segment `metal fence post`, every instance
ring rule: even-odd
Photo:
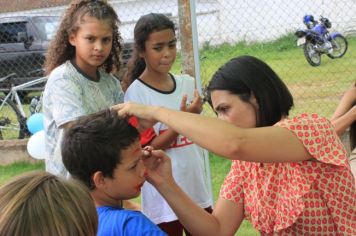
[[[192,35],[192,31],[190,1],[188,0],[178,0],[179,27],[180,37],[181,50],[182,60],[182,72],[190,75],[193,76],[195,75],[194,65],[193,44]]]
[[[201,82],[200,77],[199,54],[198,37],[196,21],[195,6],[195,0],[178,0],[179,23],[180,33],[181,50],[182,58],[182,72],[190,75],[195,78],[195,85],[199,92],[202,93]],[[209,155],[206,150],[202,150],[204,156],[205,172],[207,181],[207,185],[212,198],[212,202],[214,201],[213,196],[213,192],[212,188],[210,168]]]

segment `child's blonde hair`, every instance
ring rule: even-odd
[[[62,236],[71,235],[92,236],[96,235],[98,223],[97,214],[94,203],[87,188],[74,180],[69,181],[43,171],[34,171],[22,175],[15,178],[0,188],[0,235],[18,235],[39,236],[43,235]]]
[[[104,0],[77,0],[72,2],[64,14],[58,30],[54,38],[51,43],[46,56],[45,67],[46,74],[48,75],[52,70],[66,61],[75,57],[75,48],[69,42],[69,35],[77,32],[84,16],[87,15],[95,18],[99,20],[105,20],[111,25],[113,32],[113,43],[111,53],[102,66],[108,73],[116,71],[120,69],[120,54],[122,50],[122,39],[118,29],[120,22],[114,9]]]

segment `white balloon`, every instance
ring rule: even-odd
[[[45,134],[44,130],[41,130],[32,135],[29,140],[27,144],[27,150],[30,156],[36,159],[45,159]]]

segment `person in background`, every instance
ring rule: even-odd
[[[349,160],[352,171],[356,180],[356,81],[344,94],[334,113],[331,118],[331,122],[332,122],[338,135],[343,136],[348,132],[349,139],[350,155]]]
[[[134,28],[134,47],[133,56],[129,61],[127,74],[124,80],[129,86],[125,93],[125,101],[132,101],[150,105],[156,105],[200,114],[202,110],[202,101],[195,87],[194,79],[188,75],[172,75],[170,70],[176,58],[176,45],[177,41],[174,24],[165,14],[151,13],[140,17]],[[206,168],[209,168],[209,163],[206,163],[204,158],[207,152],[183,136],[174,131],[161,122],[141,133],[141,144],[145,146],[149,145],[156,149],[164,149],[172,160],[174,178],[182,189],[201,207],[211,213],[212,197],[208,187],[210,183],[206,175]],[[167,203],[151,184],[143,185],[141,202],[143,212],[147,216],[170,236],[181,236],[185,230],[186,235],[191,235],[183,227]],[[137,123],[134,119],[133,124]]]
[[[329,120],[316,114],[303,114],[292,117],[288,116],[293,104],[293,99],[287,87],[274,71],[266,63],[252,56],[241,56],[232,59],[220,68],[213,76],[207,88],[207,98],[219,118],[207,117],[157,106],[149,106],[130,102],[114,106],[112,110],[117,110],[121,117],[137,116],[141,129],[151,126],[157,122],[161,122],[201,146],[222,157],[232,160],[231,170],[225,179],[220,191],[220,196],[215,206],[213,213],[209,214],[194,203],[178,186],[171,173],[170,160],[159,151],[152,151],[150,156],[156,160],[154,165],[145,165],[148,169],[147,179],[168,202],[184,226],[194,235],[233,235],[239,227],[243,219],[247,219],[263,235],[356,235],[356,193],[355,182],[348,163],[346,151]]]
[[[120,22],[114,9],[105,0],[76,0],[71,2],[63,17],[56,35],[50,45],[46,58],[45,67],[48,78],[43,95],[43,106],[46,149],[48,157],[46,161],[46,170],[57,175],[66,176],[67,172],[62,163],[60,152],[60,146],[63,130],[69,127],[75,119],[81,116],[90,114],[107,108],[115,104],[123,102],[124,95],[119,82],[111,73],[119,69],[120,65],[119,55],[122,49],[121,38],[118,28]]]
[[[140,211],[128,210],[123,207],[123,200],[127,200],[138,197],[141,191],[141,188],[145,181],[145,168],[142,162],[143,152],[140,144],[138,131],[125,120],[118,118],[117,113],[111,112],[108,109],[103,111],[79,118],[65,133],[62,145],[62,150],[63,162],[72,177],[84,183],[90,190],[91,195],[94,200],[99,219],[98,236],[118,236],[122,235],[139,236],[143,235],[162,236],[166,234],[145,216]]]
[[[63,165],[60,148],[63,131],[71,125],[73,121],[79,117],[100,111],[113,105],[124,101],[124,95],[120,83],[112,74],[120,68],[120,54],[122,49],[121,38],[118,27],[120,22],[114,9],[105,0],[74,0],[70,4],[63,17],[56,35],[50,45],[46,58],[45,67],[48,78],[43,95],[43,103],[45,142],[47,157],[45,161],[46,165],[46,171],[61,176],[67,176],[68,172]],[[140,209],[140,205],[129,201],[124,201],[125,206],[132,209]]]
[[[66,180],[46,172],[42,171],[33,171],[15,177],[5,184],[0,187],[0,235],[16,235],[39,236],[45,236],[49,235],[56,236],[66,236],[70,235],[87,236],[95,236],[98,228],[98,220],[94,204],[89,192],[86,187],[79,182],[74,180]]]

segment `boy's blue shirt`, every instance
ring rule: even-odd
[[[101,206],[96,208],[98,213],[99,223],[97,236],[135,236],[135,235],[166,236],[167,234],[145,216],[142,212],[138,211],[127,210],[119,207],[105,206]]]

